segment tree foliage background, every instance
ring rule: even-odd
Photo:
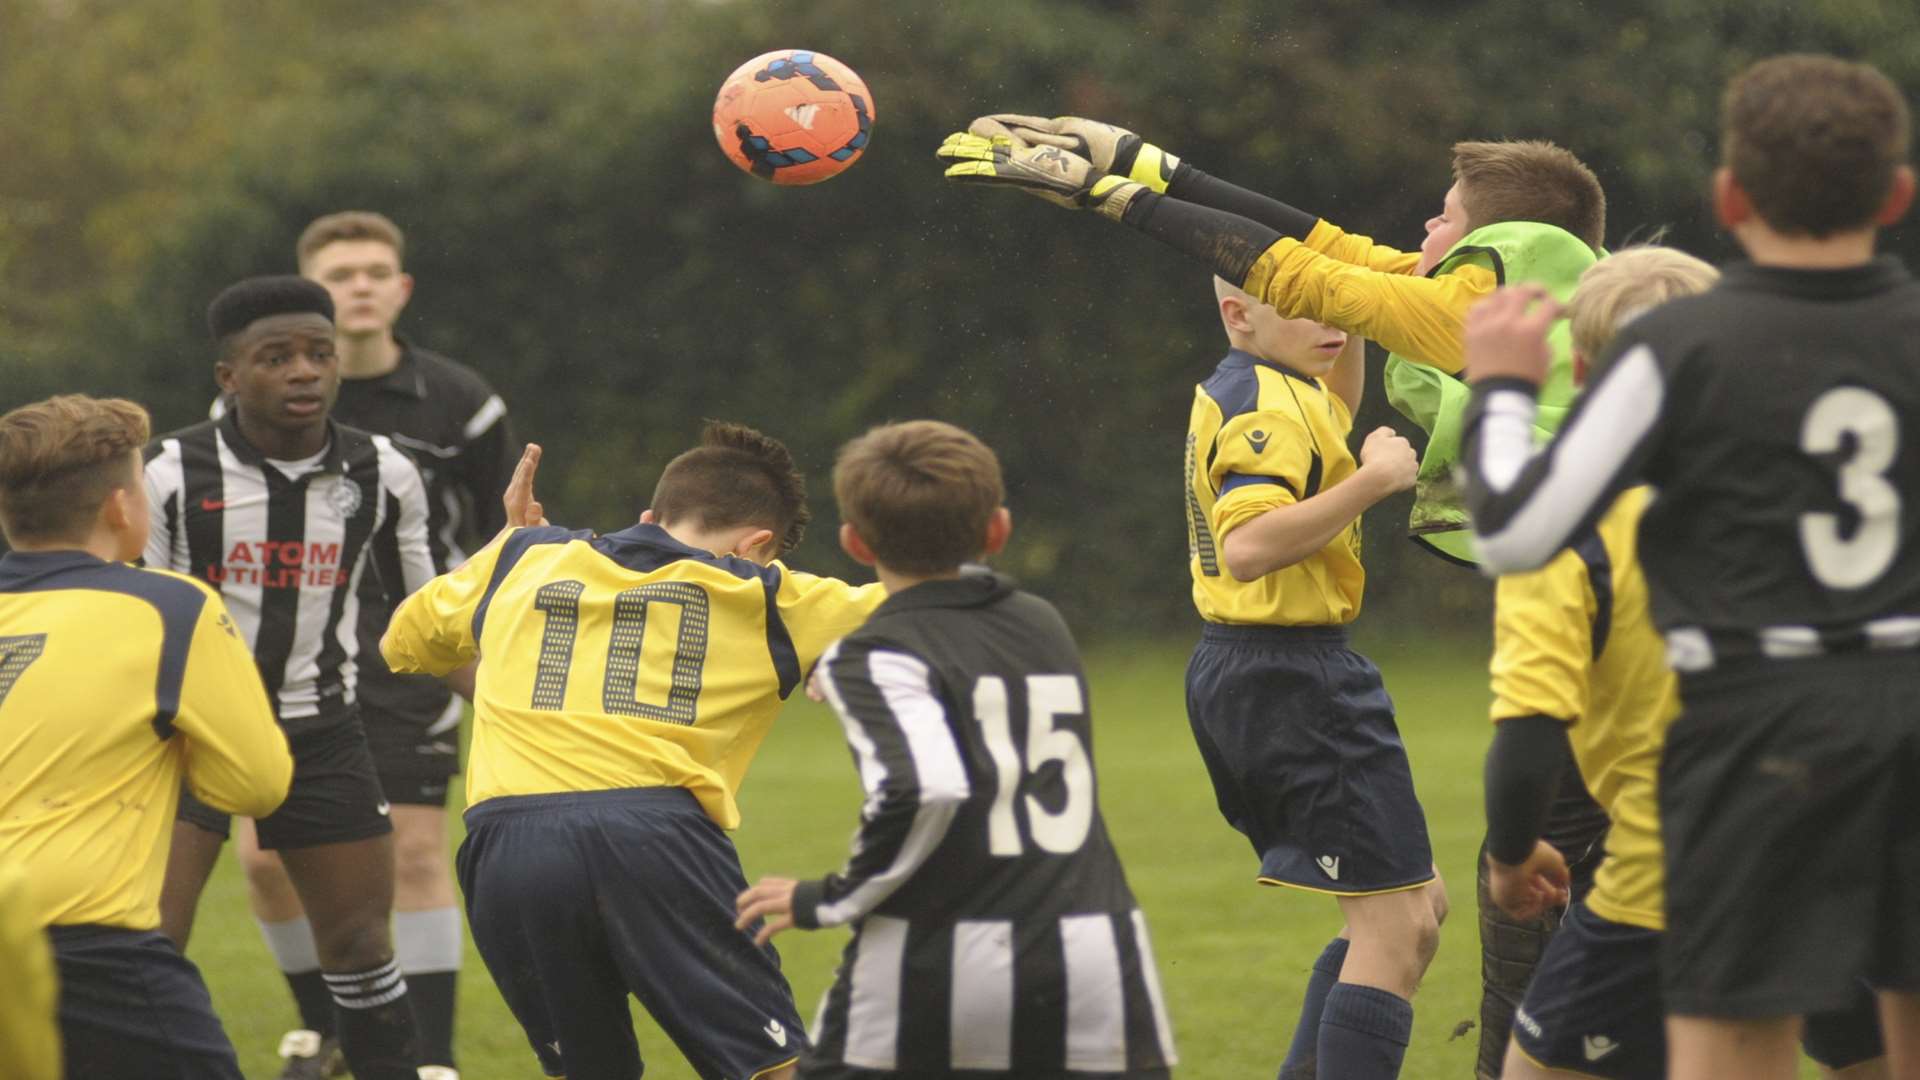
[[[519,432],[549,448],[543,494],[554,520],[610,530],[633,520],[661,466],[710,415],[753,423],[787,440],[813,475],[818,526],[793,561],[810,569],[850,570],[831,539],[827,473],[837,443],[879,421],[932,415],[970,427],[1001,452],[1019,529],[1003,566],[1059,601],[1085,634],[1143,634],[1189,624],[1178,469],[1189,394],[1224,349],[1204,271],[1128,231],[1012,196],[945,186],[930,151],[977,112],[1078,113],[1125,124],[1211,170],[1399,246],[1414,247],[1448,183],[1449,144],[1465,137],[1551,137],[1592,163],[1609,191],[1611,244],[1667,226],[1669,241],[1718,260],[1733,251],[1712,229],[1704,193],[1716,150],[1718,91],[1731,72],[1774,51],[1824,50],[1875,61],[1910,92],[1920,91],[1920,7],[1901,0],[1352,1],[1026,0],[1002,3],[696,0],[331,0],[323,4],[262,4],[247,0],[10,0],[0,5],[0,409],[68,389],[140,398],[165,430],[202,417],[213,385],[201,313],[216,290],[242,275],[292,270],[294,236],[312,216],[342,208],[378,208],[405,226],[418,287],[401,329],[482,371],[506,397]],[[876,133],[865,161],[815,188],[780,189],[737,173],[715,148],[708,118],[717,82],[743,59],[776,47],[816,47],[854,65],[875,92]],[[1373,618],[1430,631],[1483,617],[1486,586],[1399,540],[1405,506],[1395,502],[1368,518]],[[1893,229],[1885,246],[1920,256],[1920,229]],[[1395,419],[1372,402],[1361,426]]]

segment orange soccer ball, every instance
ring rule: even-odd
[[[735,70],[723,83],[716,98],[713,115],[714,134],[721,148],[737,166],[755,176],[783,185],[813,184],[838,174],[860,158],[869,141],[874,115],[873,99],[865,83],[851,68],[827,55],[809,50],[777,50],[752,59]]]

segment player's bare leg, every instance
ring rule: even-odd
[[[1718,1080],[1732,1076],[1746,1080],[1792,1080],[1796,1077],[1801,1023],[1798,1017],[1746,1020],[1670,1015],[1667,1019],[1669,1078],[1673,1080]]]
[[[308,1057],[317,1060],[306,1067],[321,1076],[332,1073],[339,1054],[333,1003],[323,978],[311,926],[294,887],[277,853],[260,849],[253,821],[243,819],[236,823],[235,847],[247,880],[249,905],[277,966],[288,984],[300,1017],[298,1027],[282,1038],[278,1052],[291,1063]]]
[[[1342,934],[1349,940],[1336,982],[1327,991],[1314,1044],[1313,1075],[1371,1080],[1390,1080],[1399,1074],[1413,1025],[1411,999],[1437,949],[1439,925],[1446,912],[1444,885],[1437,879],[1418,888],[1367,896],[1343,896],[1338,899],[1347,924]],[[1282,1075],[1305,1075],[1304,1064],[1291,1051]]]
[[[455,996],[464,947],[463,921],[448,844],[447,809],[436,805],[393,803],[391,810],[396,855],[395,900],[395,946],[414,1003],[424,1062],[451,1070]]]
[[[1348,924],[1345,933],[1351,942],[1339,981],[1373,987],[1410,1001],[1437,950],[1440,925],[1449,909],[1443,882],[1438,877],[1421,888],[1372,895],[1340,898],[1340,906]]]
[[[184,821],[175,821],[160,901],[161,930],[183,953],[187,946],[200,896],[218,858],[224,837]]]
[[[1882,1035],[1887,1050],[1888,1076],[1898,1080],[1920,1080],[1920,993],[1888,991],[1877,992]]]
[[[357,1080],[416,1080],[418,1051],[412,1011],[393,954],[389,920],[393,904],[394,860],[391,834],[374,838],[281,851],[282,861],[308,914],[322,971],[335,1004],[340,1039]]]

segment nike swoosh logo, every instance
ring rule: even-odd
[[[390,813],[390,803],[383,799],[376,807],[376,812],[382,816],[388,816]]]
[[[210,512],[215,512],[220,511],[226,508],[227,504],[225,500],[216,500],[208,498],[203,498],[200,505],[202,510]]]

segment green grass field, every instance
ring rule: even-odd
[[[1311,962],[1341,923],[1332,900],[1254,884],[1257,863],[1247,843],[1220,819],[1185,720],[1181,686],[1187,647],[1177,643],[1096,650],[1089,658],[1102,808],[1150,925],[1182,1061],[1176,1075],[1202,1080],[1272,1076],[1286,1048]],[[1470,1077],[1478,1030],[1455,1039],[1455,1028],[1478,1017],[1478,950],[1471,868],[1482,830],[1480,771],[1487,739],[1484,641],[1468,637],[1437,652],[1362,642],[1379,664],[1396,701],[1437,856],[1455,909],[1416,1005],[1415,1027],[1403,1077]],[[767,872],[810,876],[840,865],[860,801],[857,781],[837,724],[825,707],[796,699],[766,742],[743,793],[744,825],[737,838],[749,880]],[[247,912],[240,873],[230,857],[223,860],[204,901],[190,955],[202,966],[248,1077],[273,1077],[278,1036],[295,1021],[292,1003]],[[535,1079],[540,1070],[470,945],[461,990],[457,1052],[467,1080]],[[836,932],[788,933],[777,939],[804,1018],[811,1016],[847,938]],[[691,1080],[693,1073],[666,1039],[635,1009],[649,1080]]]

